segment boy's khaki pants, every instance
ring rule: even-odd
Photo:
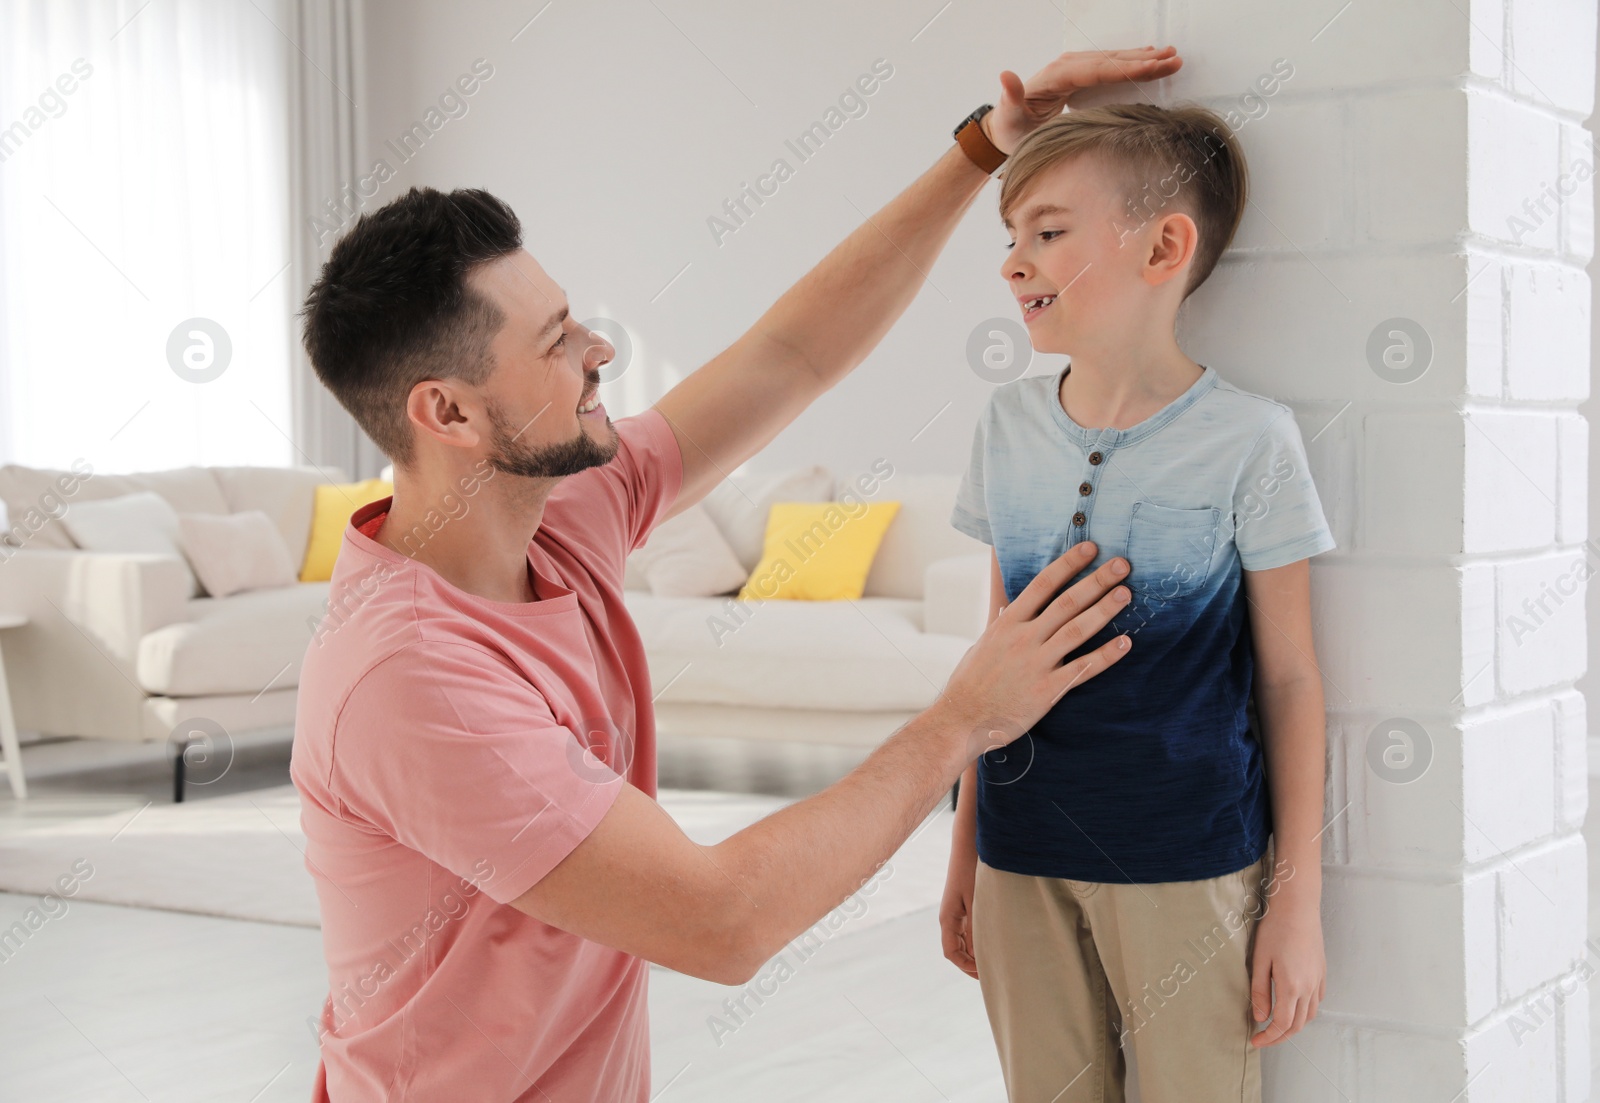
[[[1125,1064],[1120,1042],[1132,1049],[1141,1103],[1260,1103],[1259,1051],[1248,1043],[1256,1028],[1251,1017],[1249,967],[1257,923],[1271,893],[1272,848],[1258,862],[1234,873],[1204,880],[1150,884],[1112,884],[1018,875],[978,862],[970,920],[974,956],[1011,1103],[1124,1103]]]

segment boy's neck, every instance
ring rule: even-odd
[[[1134,357],[1109,361],[1074,355],[1062,378],[1057,398],[1063,409],[1076,424],[1089,429],[1124,429],[1133,427],[1161,410],[1186,392],[1204,373],[1202,366],[1185,355],[1174,345],[1168,354],[1148,359]]]

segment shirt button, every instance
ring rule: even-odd
[[[1091,483],[1084,482],[1079,485],[1079,492],[1081,496],[1086,496],[1090,494],[1092,489]]]
[[[1088,458],[1090,463],[1093,465],[1099,465],[1102,461],[1103,456],[1101,452],[1097,451],[1091,453]]]
[[[1073,524],[1080,526],[1084,525],[1086,520],[1086,515],[1081,511],[1075,513],[1072,518]]]

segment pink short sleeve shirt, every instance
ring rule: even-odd
[[[320,1016],[321,1060],[313,1100],[340,1103],[392,1100],[648,1100],[647,961],[544,924],[510,905],[587,837],[627,782],[655,796],[655,736],[646,653],[622,599],[625,556],[641,544],[675,501],[682,479],[681,453],[665,417],[653,409],[615,423],[621,444],[612,462],[566,478],[552,494],[527,553],[538,601],[503,604],[468,594],[374,539],[392,498],[353,511],[330,583],[329,607],[306,651],[299,686],[290,775],[301,796],[306,865],[318,889],[330,991]],[[474,484],[438,511],[443,524],[471,524]]]

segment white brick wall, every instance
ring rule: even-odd
[[[1138,5],[1092,0],[1069,11],[1066,48],[1149,42],[1177,44],[1187,65],[1152,98],[1228,108],[1281,57],[1295,73],[1237,133],[1250,159],[1254,196],[1234,247],[1179,324],[1187,351],[1241,384],[1294,405],[1339,549],[1314,561],[1314,615],[1330,720],[1324,916],[1330,972],[1322,1014],[1298,1039],[1265,1055],[1268,1100],[1580,1101],[1589,1097],[1588,972],[1600,970],[1600,943],[1586,946],[1587,860],[1580,830],[1587,807],[1586,704],[1574,685],[1586,670],[1585,586],[1600,557],[1586,550],[1588,431],[1576,407],[1589,396],[1593,183],[1556,187],[1595,160],[1584,121],[1594,106],[1594,0],[1463,0],[1456,4],[1285,5],[1263,0],[1164,0]],[[1432,345],[1421,377],[1399,383],[1368,364],[1368,335],[1394,318],[1413,320]],[[1427,767],[1412,781],[1370,764],[1371,742],[1403,721],[1418,724]]]

